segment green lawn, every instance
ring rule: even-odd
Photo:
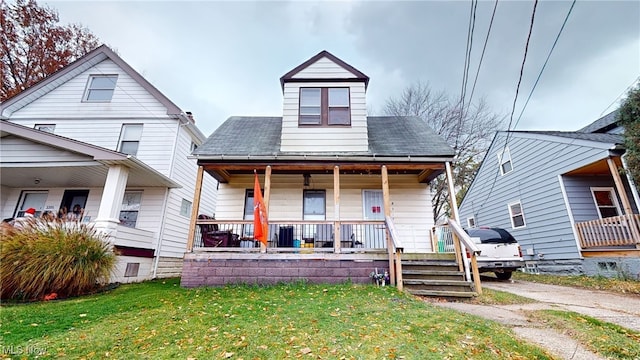
[[[576,287],[589,289],[610,291],[625,294],[629,294],[640,295],[640,281],[629,279],[608,278],[600,276],[587,276],[583,275],[575,276],[546,275],[542,274],[531,274],[520,272],[514,272],[512,277],[516,280],[521,280],[542,283]]]
[[[546,352],[514,338],[509,330],[500,325],[480,318],[435,307],[409,295],[398,293],[395,288],[354,285],[318,285],[298,284],[263,287],[241,286],[216,288],[182,289],[176,279],[121,286],[109,292],[81,298],[51,302],[4,306],[0,308],[2,319],[2,357],[17,355],[29,358],[37,358],[196,359],[271,359],[294,358],[339,359],[552,359]]]

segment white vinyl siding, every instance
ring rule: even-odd
[[[106,113],[110,117],[144,118],[167,117],[167,108],[162,104],[130,76],[110,60],[105,60],[59,86],[11,115],[11,121],[20,119],[43,118],[80,119],[84,120],[94,117],[103,117]],[[116,87],[110,102],[81,102],[82,97],[85,92],[90,76],[96,74],[112,74],[118,76]]]
[[[407,175],[390,175],[391,215],[406,251],[426,252],[431,250],[430,231],[434,223],[432,205],[432,199],[428,185],[417,182],[417,176]],[[293,220],[303,220],[303,175],[272,175],[269,209],[269,222]],[[340,175],[340,216],[342,220],[363,220],[363,189],[381,189],[381,177],[373,175]],[[234,177],[232,183],[220,184],[217,201],[216,220],[238,220],[243,218],[245,191],[253,187],[253,176]],[[326,221],[334,221],[334,206],[333,175],[320,175],[312,174],[313,189],[326,190]],[[259,175],[260,183],[264,185],[264,176]]]
[[[337,82],[335,83],[286,83],[284,90],[283,116],[281,142],[281,151],[290,152],[317,152],[368,151],[367,114],[364,82]],[[302,127],[298,123],[300,87],[321,87],[349,88],[350,99],[351,126]]]
[[[2,155],[3,167],[10,168],[10,163],[29,162],[62,162],[89,161],[93,160],[91,157],[60,149],[54,149],[46,145],[32,142],[32,141],[10,135],[3,137],[0,143],[0,152]]]
[[[183,199],[193,202],[197,165],[194,159],[187,158],[194,146],[200,142],[175,116],[167,115],[168,108],[143,86],[112,61],[107,59],[88,68],[78,75],[52,88],[49,92],[11,114],[11,122],[32,128],[37,124],[55,124],[55,134],[117,151],[123,124],[143,124],[144,131],[140,137],[136,157],[147,165],[178,183],[182,187],[171,189],[162,187],[126,189],[144,191],[134,231],[143,229],[152,235],[152,242],[143,246],[156,249],[156,255],[162,254],[165,258],[182,258],[186,247],[190,217],[180,215]],[[91,158],[62,150],[56,151],[46,147],[5,136],[0,143],[3,161],[9,156],[21,160],[28,158],[44,162],[53,161],[85,161]],[[98,74],[117,74],[117,82],[110,102],[82,102],[90,76]],[[216,181],[205,172],[200,201],[200,212],[212,215],[216,204]],[[96,217],[103,188],[91,188],[84,215]],[[19,193],[13,190],[2,207],[2,212],[9,217],[15,210],[19,200]],[[64,189],[51,189],[57,191],[58,195],[50,194],[47,204],[57,211]],[[19,145],[6,149],[10,144]]]
[[[162,234],[164,239],[159,254],[164,257],[182,257],[186,249],[186,243],[191,214],[186,217],[180,215],[183,199],[193,202],[197,170],[196,160],[187,158],[191,150],[192,138],[184,128],[175,123],[171,129],[178,132],[176,140],[175,149],[170,149],[173,159],[169,176],[183,187],[169,190],[164,219]],[[203,176],[203,182],[200,200],[199,214],[213,215],[216,204],[216,181],[206,171]],[[171,136],[176,137],[175,133]],[[147,129],[145,126],[145,134]]]
[[[354,74],[335,63],[331,60],[325,57],[323,57],[314,62],[291,77],[296,79],[313,78],[317,79],[322,78],[330,79],[333,78],[356,78]]]

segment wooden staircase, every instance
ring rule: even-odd
[[[459,271],[455,258],[455,254],[451,253],[428,253],[416,254],[404,253],[402,256],[402,273],[404,289],[410,293],[415,295],[441,297],[461,297],[468,298],[478,295],[474,290],[472,282],[467,282],[464,278],[464,272]]]

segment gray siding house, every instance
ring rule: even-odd
[[[621,134],[624,130],[616,124],[616,111],[575,132],[545,131],[510,131],[497,133],[474,180],[460,206],[460,222],[467,227],[484,226],[501,227],[510,231],[520,242],[529,272],[640,277],[640,221],[637,185],[624,175],[624,148]]]

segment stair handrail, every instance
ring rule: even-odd
[[[393,221],[390,216],[385,216],[385,222],[386,228],[391,239],[392,249],[389,249],[389,260],[390,266],[394,266],[394,271],[389,270],[393,274],[395,274],[395,282],[397,287],[399,291],[403,291],[402,270],[401,255],[404,249],[396,230]]]
[[[462,228],[458,222],[450,218],[447,221],[452,231],[454,243],[457,252],[459,252],[459,258],[464,263],[463,258],[464,260],[466,254],[462,254],[460,245],[462,245],[469,251],[471,263],[471,271],[473,275],[475,289],[479,296],[482,294],[482,290],[480,278],[477,261],[477,256],[480,255],[481,251],[476,245],[471,238]],[[457,253],[455,257],[458,257]]]

